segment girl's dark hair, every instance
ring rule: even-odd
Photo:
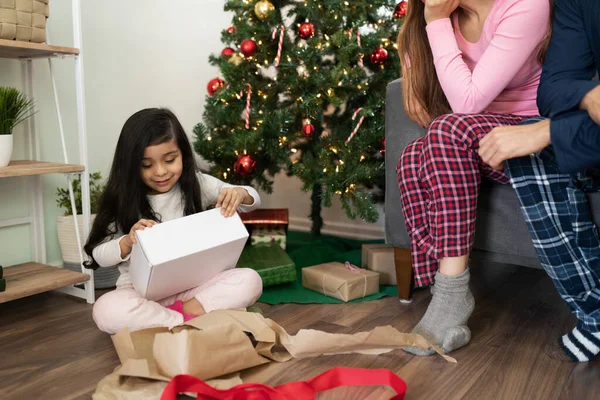
[[[99,210],[95,219],[84,250],[92,260],[84,263],[85,267],[96,270],[99,266],[93,257],[92,250],[109,237],[113,237],[119,232],[127,234],[135,223],[141,218],[159,221],[161,217],[152,210],[147,197],[149,189],[141,180],[141,168],[143,156],[146,147],[161,144],[175,139],[182,156],[182,173],[178,182],[183,195],[184,214],[189,215],[202,211],[201,203],[200,186],[196,175],[197,169],[191,145],[182,125],[170,110],[163,108],[152,108],[139,111],[130,117],[125,123],[120,134],[106,188],[100,200]]]

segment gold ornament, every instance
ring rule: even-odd
[[[258,2],[257,2],[254,8],[254,11],[256,15],[260,20],[264,20],[268,18],[269,14],[275,9],[274,5],[270,2],[266,0],[262,0]]]
[[[235,66],[239,66],[243,61],[242,55],[241,57],[239,54],[240,53],[235,53],[234,55],[229,58],[228,62],[234,64]]]

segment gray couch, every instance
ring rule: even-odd
[[[490,261],[537,268],[541,268],[535,252],[515,195],[510,185],[502,185],[483,180],[478,208],[475,245],[471,258],[480,265]],[[412,279],[409,250],[410,244],[402,213],[396,173],[396,166],[400,156],[408,143],[425,134],[424,130],[406,116],[402,103],[402,91],[400,79],[388,84],[386,98],[386,181],[385,220],[386,238],[395,248],[399,295],[401,299],[409,299]],[[600,225],[600,193],[592,193],[590,199],[596,225]]]

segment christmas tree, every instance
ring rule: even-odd
[[[195,149],[205,159],[211,162],[211,174],[233,184],[254,184],[270,194],[274,175],[283,169],[302,180],[304,191],[312,191],[312,233],[319,234],[322,226],[321,206],[331,207],[332,197],[338,195],[348,217],[374,222],[379,217],[373,203],[382,198],[384,186],[384,117],[386,85],[401,74],[395,41],[406,12],[407,3],[394,0],[347,1],[339,0],[227,0],[224,9],[234,13],[233,24],[222,32],[222,40],[226,47],[220,55],[212,55],[209,61],[220,69],[221,76],[208,81],[208,94],[202,122],[195,127]]]

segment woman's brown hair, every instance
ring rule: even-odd
[[[435,69],[432,52],[428,41],[424,16],[425,3],[421,0],[409,0],[407,15],[397,41],[398,50],[402,64],[402,68],[405,108],[412,104],[418,104],[433,119],[441,115],[453,112],[439,82]],[[552,27],[550,23],[547,35],[538,50],[538,61],[542,64],[547,50],[551,35]],[[551,20],[552,22],[554,0],[549,0],[551,9]]]

